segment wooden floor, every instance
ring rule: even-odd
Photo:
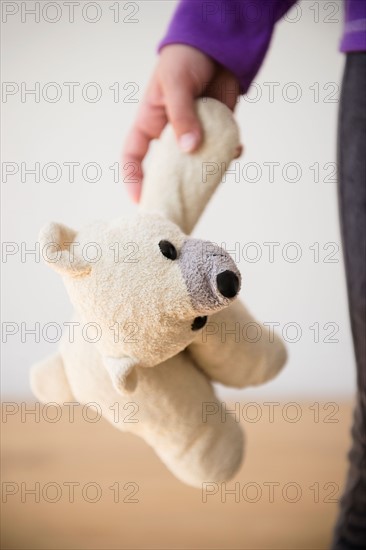
[[[80,410],[76,410],[75,421],[71,422],[67,410],[62,409],[60,421],[54,423],[41,419],[38,423],[29,414],[23,422],[19,411],[2,421],[2,549],[9,549],[226,549],[325,549],[329,544],[345,474],[352,404],[340,402],[338,412],[333,405],[301,403],[296,407],[283,404],[274,407],[273,423],[269,418],[269,407],[240,409],[247,437],[247,457],[241,470],[234,480],[223,486],[210,486],[204,492],[183,485],[169,473],[146,444],[134,436],[120,433],[103,420],[94,423],[84,420]],[[251,424],[248,419],[260,414],[261,418]],[[301,413],[298,422],[289,422]],[[52,416],[50,411],[43,411],[46,417]]]

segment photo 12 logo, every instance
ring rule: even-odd
[[[228,501],[239,503],[244,503],[255,504],[263,501],[268,503],[281,502],[295,504],[302,500],[306,500],[310,497],[313,503],[327,503],[334,504],[338,503],[339,485],[331,481],[323,483],[316,481],[310,484],[304,485],[296,481],[281,482],[279,481],[266,481],[262,482],[248,481],[244,483],[239,482],[231,483],[203,482],[201,496],[203,503],[211,502],[213,498],[224,504]]]
[[[47,24],[84,22],[90,24],[96,24],[105,19],[120,24],[136,24],[140,22],[139,15],[141,5],[139,2],[131,1],[122,2],[118,1],[111,2],[107,1],[92,2],[78,1],[65,1],[61,2],[51,1],[37,1],[33,2],[29,1],[1,1],[1,19],[3,24],[9,24],[20,21],[22,24],[43,23]]]
[[[124,482],[116,481],[111,485],[105,486],[95,481],[91,481],[84,483],[77,481],[67,481],[59,482],[53,481],[45,482],[35,481],[34,483],[28,482],[3,481],[1,484],[2,500],[3,504],[10,503],[16,501],[25,504],[29,503],[34,504],[38,504],[42,502],[51,503],[56,503],[62,501],[72,504],[82,501],[91,504],[95,504],[99,502],[103,499],[115,503],[119,503],[136,504],[140,502],[138,495],[140,488],[139,484],[133,481]]]

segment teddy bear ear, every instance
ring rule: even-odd
[[[43,258],[47,264],[62,275],[68,275],[72,277],[77,277],[89,274],[91,270],[91,265],[82,256],[78,251],[77,242],[75,241],[76,231],[62,224],[51,222],[42,228],[39,235],[39,240]]]

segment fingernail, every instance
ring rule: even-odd
[[[197,144],[198,139],[196,134],[191,132],[192,133],[186,133],[182,135],[179,139],[179,145],[183,152],[189,153],[192,152],[195,148]]]

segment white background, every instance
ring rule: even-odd
[[[236,111],[246,151],[237,167],[241,176],[229,175],[208,207],[196,230],[196,235],[225,245],[229,252],[239,245],[239,264],[243,277],[242,297],[260,321],[280,322],[279,331],[288,323],[297,323],[301,330],[297,343],[288,343],[290,357],[287,367],[276,380],[263,387],[239,392],[243,399],[267,396],[292,398],[296,396],[342,398],[353,394],[355,375],[347,307],[343,263],[340,249],[333,257],[334,263],[324,261],[335,245],[322,249],[328,243],[341,244],[338,223],[336,184],[331,174],[335,160],[337,116],[340,82],[345,58],[338,51],[341,31],[342,3],[304,2],[289,12],[290,21],[279,22],[265,62],[255,80],[259,85],[249,93],[250,101],[241,100]],[[138,108],[138,102],[127,102],[128,95],[134,91],[132,98],[140,101],[156,59],[156,44],[162,38],[176,2],[139,2],[121,7],[119,22],[114,23],[113,1],[98,2],[102,15],[94,24],[83,19],[81,9],[88,2],[80,2],[73,24],[69,22],[69,11],[63,2],[58,2],[60,20],[54,24],[44,20],[55,18],[56,10],[52,7],[35,23],[34,16],[21,14],[20,2],[4,3],[18,6],[19,12],[9,16],[2,26],[2,81],[19,86],[19,92],[2,98],[2,162],[16,164],[19,171],[2,182],[2,240],[19,246],[19,253],[3,258],[2,323],[17,323],[20,330],[3,344],[2,365],[2,392],[5,397],[30,397],[28,372],[31,365],[56,349],[57,343],[35,342],[34,336],[22,334],[21,322],[26,329],[56,321],[61,326],[71,316],[71,308],[60,277],[30,254],[22,262],[21,249],[34,247],[40,227],[47,221],[56,220],[77,228],[94,219],[108,219],[132,213],[136,207],[131,203],[121,182],[114,182],[110,166],[119,161],[122,144]],[[49,162],[57,162],[63,171],[59,182],[45,181],[56,174],[51,170],[37,182],[32,174],[21,178],[21,163],[31,169],[37,161],[42,168]],[[81,169],[88,162],[98,163],[102,171],[100,180],[93,183],[84,180]],[[95,90],[84,86],[91,82],[97,82],[103,96],[93,104],[82,97],[82,90],[92,98]],[[27,89],[40,85],[40,101],[36,102],[33,95],[21,96],[22,81]],[[295,242],[302,255],[298,262],[285,261],[282,252],[293,258],[295,247],[285,248],[289,242]],[[75,182],[71,183],[65,162],[80,162],[75,171]],[[50,82],[57,83],[62,93],[59,101],[49,102],[56,90],[46,86]],[[77,82],[74,102],[69,102],[69,91],[64,82]],[[269,249],[264,242],[278,242],[273,262],[269,262]],[[247,261],[257,253],[253,247],[242,248],[254,241],[262,255],[257,262]],[[268,162],[278,162],[274,180],[270,182]],[[108,88],[117,82],[120,88],[120,100],[114,103],[114,92]],[[336,342],[326,342],[334,327],[325,323],[337,324]],[[314,181],[314,163],[320,163],[319,182]],[[313,243],[319,243],[319,262],[314,261]],[[310,327],[319,323],[319,343]],[[84,12],[89,19],[95,18],[95,7]],[[296,166],[301,168],[301,178],[295,182]],[[287,336],[294,339],[294,330],[288,330]],[[255,181],[258,167],[262,177]],[[35,2],[26,2],[29,10]],[[95,177],[91,169],[87,177]],[[124,20],[136,19],[135,24]]]

